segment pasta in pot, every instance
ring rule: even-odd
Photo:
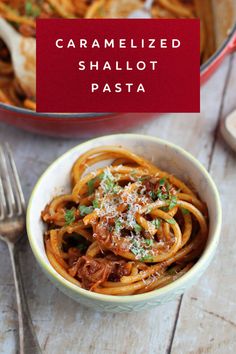
[[[143,158],[121,147],[115,146],[105,146],[92,149],[80,156],[71,170],[72,190],[70,194],[55,197],[45,208],[42,214],[42,220],[49,226],[44,236],[46,252],[50,262],[57,272],[66,279],[88,290],[103,294],[116,295],[127,295],[143,293],[156,289],[176,280],[188,271],[195,263],[203,251],[208,235],[207,207],[189,187],[176,177],[162,170]],[[105,167],[86,173],[87,168],[99,162],[114,160]]]
[[[143,0],[42,0],[4,0],[0,2],[0,16],[4,18],[12,24],[22,35],[26,36],[35,37],[36,22],[36,18],[102,18],[126,18],[133,11],[143,6]],[[152,7],[151,11],[153,18],[201,18],[201,58],[202,62],[206,61],[215,51],[211,2],[210,0],[173,0],[155,0]],[[36,106],[35,97],[27,97],[18,84],[14,74],[8,50],[0,38],[0,102],[25,108],[35,110]]]

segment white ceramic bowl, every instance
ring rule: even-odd
[[[184,290],[198,280],[209,264],[215,252],[219,239],[222,215],[219,195],[213,180],[203,166],[191,155],[181,148],[170,143],[153,137],[141,135],[127,134],[106,136],[91,140],[75,147],[56,160],[46,171],[41,177],[37,183],[31,195],[27,212],[27,228],[30,245],[37,260],[45,273],[59,289],[72,298],[84,305],[100,310],[116,312],[133,311],[141,310],[169,302],[184,292]],[[49,262],[45,252],[43,238],[44,226],[40,218],[40,214],[44,207],[53,197],[59,193],[69,191],[70,185],[69,173],[74,162],[80,155],[92,148],[104,145],[121,145],[142,156],[150,160],[161,168],[176,175],[192,186],[198,191],[200,198],[207,203],[209,213],[210,227],[208,241],[204,251],[197,263],[184,275],[174,282],[159,289],[143,294],[127,296],[115,296],[99,294],[82,289],[66,280],[56,272]]]

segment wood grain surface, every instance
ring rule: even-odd
[[[129,314],[116,314],[98,313],[84,308],[58,291],[47,279],[38,266],[26,241],[21,244],[20,259],[25,289],[32,319],[43,353],[52,354],[78,353],[87,354],[168,354],[204,353],[221,354],[236,354],[236,279],[235,275],[236,263],[235,211],[236,197],[236,157],[224,143],[219,135],[219,122],[227,113],[236,108],[236,57],[232,56],[225,60],[219,69],[201,90],[201,114],[174,114],[158,117],[153,121],[132,131],[164,138],[183,147],[200,160],[211,173],[220,191],[223,207],[223,226],[219,248],[213,262],[198,283],[177,300],[166,305],[144,312]],[[12,147],[25,195],[27,200],[35,183],[41,174],[54,159],[81,141],[78,139],[70,140],[42,137],[24,132],[0,123],[0,141],[8,141]],[[8,252],[6,246],[0,243],[0,353],[12,354],[16,352],[17,318],[14,288]]]

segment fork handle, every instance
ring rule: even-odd
[[[18,314],[19,332],[19,354],[41,354],[42,352],[38,343],[37,338],[35,334],[29,311],[23,286],[22,278],[19,261],[15,247],[14,243],[7,242],[8,247],[12,266],[14,282],[15,286],[16,294],[16,298]]]

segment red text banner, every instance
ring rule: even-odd
[[[186,19],[178,20],[136,19],[42,19],[37,21],[37,112],[75,113],[80,112],[200,112],[200,78],[199,21]]]

